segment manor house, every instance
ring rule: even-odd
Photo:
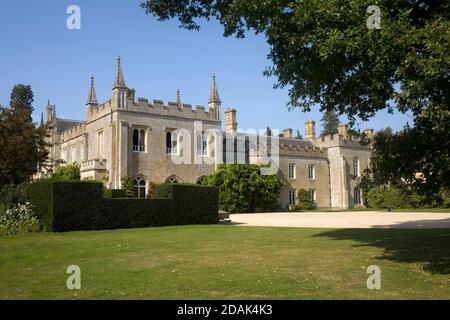
[[[213,172],[223,162],[239,162],[263,164],[267,154],[276,155],[277,173],[285,183],[280,198],[281,209],[286,209],[297,202],[297,190],[306,189],[317,207],[339,210],[362,206],[362,193],[359,186],[363,170],[368,167],[372,152],[370,147],[362,145],[358,139],[348,135],[346,125],[340,125],[338,134],[317,138],[314,121],[305,122],[305,140],[293,139],[292,129],[284,129],[281,138],[275,137],[267,139],[269,152],[260,149],[261,137],[254,139],[237,130],[237,110],[230,108],[225,111],[225,124],[222,128],[222,104],[214,76],[207,108],[183,103],[178,90],[176,101],[167,103],[135,97],[135,90],[126,85],[120,58],[117,63],[111,99],[100,104],[97,100],[93,77],[91,79],[84,122],[57,118],[56,107],[49,102],[46,111],[46,122],[51,125],[49,159],[49,165],[40,175],[50,175],[55,166],[73,163],[80,164],[82,179],[102,180],[107,188],[121,189],[121,177],[133,176],[137,197],[146,197],[150,183],[200,183],[203,178]],[[369,136],[373,135],[373,130],[368,129],[364,132]],[[241,148],[238,140],[244,141]]]

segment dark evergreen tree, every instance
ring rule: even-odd
[[[323,116],[321,120],[322,128],[321,135],[322,137],[328,135],[333,135],[338,133],[339,119],[339,118],[336,112],[332,111],[327,111]]]
[[[46,129],[44,125],[38,126],[32,121],[32,111],[33,93],[30,86],[20,85],[16,85],[11,92],[10,108],[0,107],[0,184],[18,184],[29,181],[33,174],[37,172],[39,165],[45,163],[47,158],[47,152],[45,139],[46,133]]]

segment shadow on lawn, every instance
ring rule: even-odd
[[[400,223],[387,229],[338,229],[319,233],[314,237],[327,237],[336,240],[353,240],[359,242],[358,246],[368,246],[384,249],[383,255],[376,258],[382,260],[387,260],[406,263],[422,263],[424,271],[436,274],[450,274],[450,229],[424,229],[428,226],[432,226],[432,220],[425,220],[421,221]],[[438,221],[448,223],[450,219],[438,220]],[[418,225],[421,229],[407,229]]]

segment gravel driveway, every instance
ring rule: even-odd
[[[450,213],[415,213],[403,212],[399,213],[373,212],[363,211],[365,212],[350,212],[328,213],[315,212],[297,213],[275,213],[253,214],[241,214],[231,215],[232,224],[240,226],[256,226],[279,227],[325,228],[408,228],[412,229],[439,228],[450,228]]]

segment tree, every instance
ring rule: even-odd
[[[339,119],[338,114],[334,111],[329,111],[325,113],[324,114],[321,120],[322,125],[322,129],[321,136],[323,137],[329,135],[333,135],[338,133]]]
[[[290,107],[299,107],[306,112],[318,104],[322,112],[333,111],[349,116],[351,126],[358,117],[365,122],[381,110],[407,112],[412,115],[412,124],[393,139],[397,142],[409,141],[409,146],[414,145],[414,153],[397,143],[391,156],[399,164],[407,163],[408,170],[400,170],[408,178],[411,172],[421,172],[424,179],[414,185],[419,189],[433,192],[439,187],[449,187],[448,171],[450,167],[450,88],[448,74],[450,67],[450,2],[442,0],[380,0],[375,2],[380,10],[381,28],[374,28],[369,24],[374,14],[368,7],[374,4],[372,0],[269,0],[265,1],[255,0],[188,0],[184,1],[148,0],[141,4],[147,13],[157,16],[162,21],[178,17],[182,27],[199,30],[199,19],[216,18],[224,27],[224,35],[243,38],[248,31],[264,34],[270,47],[269,57],[274,64],[265,71],[266,76],[274,76],[278,78],[277,88],[289,87]],[[383,175],[397,175],[396,168]]]
[[[364,180],[372,180],[373,186],[380,186],[386,184],[415,191],[426,197],[426,202],[431,203],[442,196],[440,194],[444,186],[449,186],[450,168],[450,164],[449,155],[441,154],[449,151],[447,150],[442,150],[442,146],[448,145],[448,141],[442,140],[440,144],[436,141],[437,137],[426,136],[407,126],[405,129],[395,133],[389,128],[380,131],[376,133],[372,141],[374,152],[369,170],[365,174]],[[425,159],[434,157],[441,159],[441,162],[427,161]],[[422,154],[426,149],[433,154]],[[420,165],[416,162],[423,161]]]
[[[295,139],[302,140],[303,140],[303,136],[301,134],[299,130],[297,130]]]
[[[29,181],[33,174],[37,172],[39,165],[45,163],[47,158],[47,144],[45,140],[47,128],[43,126],[37,126],[32,122],[33,102],[33,93],[30,86],[21,85],[17,85],[12,89],[10,104],[10,108],[0,107],[0,184],[18,184]]]
[[[282,185],[280,178],[276,175],[268,176],[261,175],[261,166],[255,165],[233,164],[225,164],[220,166],[216,172],[204,179],[205,185],[211,185],[219,187],[219,201],[221,209],[231,213],[255,212],[256,208],[272,210],[278,208],[278,200]]]
[[[52,177],[53,179],[61,181],[80,181],[81,177],[80,170],[80,166],[76,164],[68,164],[70,165],[58,166],[55,171],[55,172]]]

